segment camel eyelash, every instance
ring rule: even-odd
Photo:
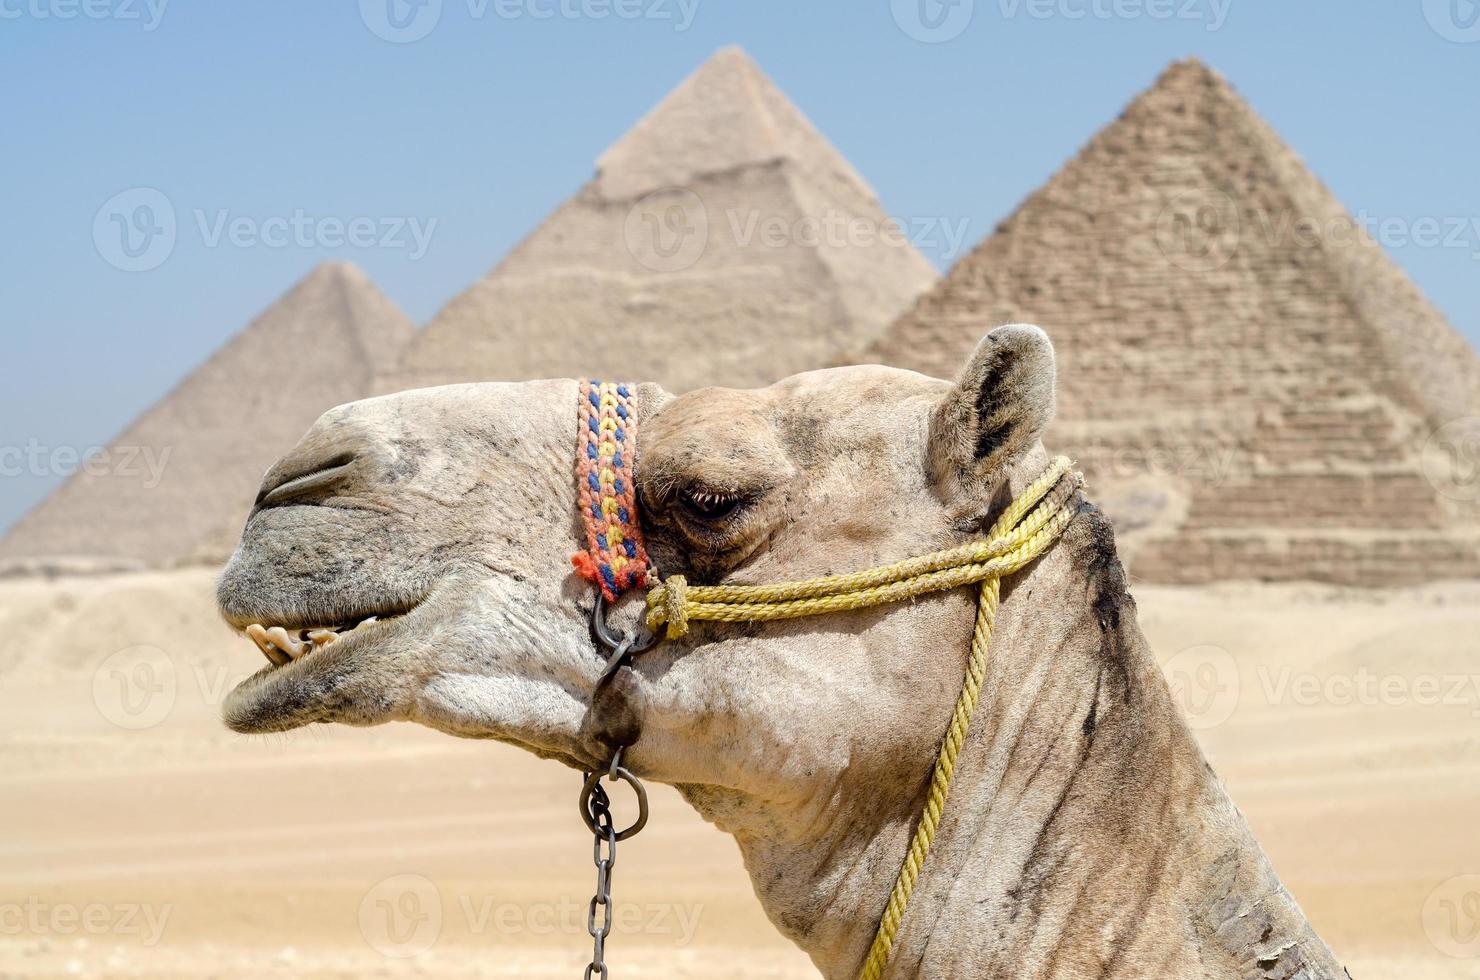
[[[739,493],[703,489],[686,490],[681,494],[682,498],[702,506],[720,506],[739,503],[743,497]]]
[[[772,488],[721,488],[695,480],[691,481],[668,480],[658,484],[639,488],[639,503],[646,511],[662,521],[664,515],[678,519],[694,532],[715,533],[722,529],[729,534],[731,526],[751,512],[768,494]]]
[[[748,505],[748,499],[740,493],[702,488],[681,489],[677,495],[678,502],[689,515],[705,521],[719,521],[735,516]]]

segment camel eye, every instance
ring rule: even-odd
[[[706,490],[684,490],[679,497],[679,503],[688,515],[698,520],[711,523],[722,521],[734,515],[742,507],[742,499],[739,495]]]

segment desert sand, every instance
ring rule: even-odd
[[[589,839],[576,814],[577,774],[500,745],[457,740],[404,724],[373,729],[317,728],[266,739],[231,735],[217,721],[218,704],[234,682],[259,667],[260,654],[214,619],[208,570],[0,581],[0,977],[578,977],[590,951],[583,920],[594,877]],[[1211,759],[1309,917],[1358,978],[1480,978],[1480,583],[1382,592],[1252,584],[1190,588],[1136,587],[1144,625]],[[620,850],[614,886],[620,909],[608,956],[616,977],[815,977],[807,959],[777,935],[756,903],[733,841],[701,822],[671,790],[655,786],[650,828]]]

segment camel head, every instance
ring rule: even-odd
[[[279,732],[314,722],[367,724],[410,719],[456,735],[501,739],[579,767],[597,766],[620,743],[633,743],[627,759],[650,775],[675,782],[743,787],[780,776],[769,762],[777,745],[817,738],[817,758],[797,761],[799,770],[869,754],[900,754],[876,733],[919,731],[924,756],[939,727],[919,723],[921,697],[948,705],[960,666],[954,655],[918,665],[899,662],[900,640],[930,635],[932,627],[906,608],[763,626],[709,624],[644,654],[592,711],[591,692],[604,661],[587,628],[595,589],[572,573],[570,558],[581,542],[575,479],[577,384],[564,380],[425,388],[345,405],[325,413],[295,449],[270,469],[217,593],[226,620],[253,635],[271,662],[233,691],[223,710],[227,724],[242,732]],[[1052,413],[1054,363],[1050,343],[1035,326],[996,329],[982,342],[955,385],[900,370],[865,365],[805,373],[757,391],[707,389],[673,397],[654,385],[639,385],[639,494],[643,527],[657,568],[699,583],[772,581],[859,568],[958,542],[978,527],[1009,478],[1010,464],[1031,454]],[[615,625],[636,624],[641,596],[627,596],[610,614]],[[948,643],[964,650],[964,633]]]

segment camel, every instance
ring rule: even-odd
[[[592,699],[605,660],[587,625],[596,592],[569,564],[582,536],[574,475],[577,381],[437,386],[333,408],[269,473],[217,591],[224,619],[253,636],[272,662],[236,687],[222,707],[226,725],[242,733],[279,732],[320,721],[364,725],[407,719],[459,737],[499,739],[584,772],[602,769],[621,745],[624,765],[643,778],[672,784],[709,821],[735,837],[768,918],[831,979],[856,976],[907,848],[961,681],[977,598],[965,587],[874,608],[775,623],[701,623],[635,657]],[[1004,580],[978,711],[961,752],[954,785],[885,973],[890,978],[1248,978],[1328,980],[1347,976],[1276,875],[1184,724],[1140,630],[1108,520],[1080,493],[1070,523],[1047,553]],[[636,386],[639,461],[635,478],[648,550],[659,570],[698,583],[770,583],[866,568],[968,541],[1049,462],[1041,437],[1053,415],[1055,362],[1046,333],[1017,323],[990,331],[953,383],[873,364],[807,372],[758,390],[707,389],[674,396],[649,383]],[[609,611],[614,628],[640,629],[641,592],[624,595]]]

